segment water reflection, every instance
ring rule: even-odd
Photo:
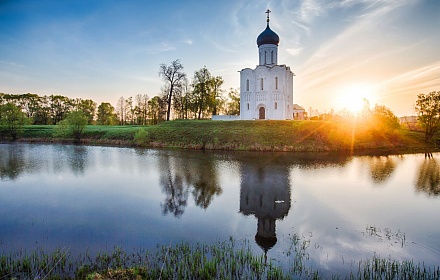
[[[160,158],[159,163],[161,172],[160,179],[160,184],[162,188],[162,192],[166,195],[165,199],[163,203],[161,203],[162,212],[165,216],[169,213],[173,214],[176,217],[180,217],[184,212],[184,210],[187,205],[188,194],[189,194],[188,186],[184,186],[183,179],[184,174],[178,171],[182,171],[182,166],[176,166],[176,168],[172,168],[172,162],[170,157],[167,155]]]
[[[272,161],[263,160],[241,165],[240,207],[240,212],[244,215],[254,215],[257,219],[257,232],[255,236],[255,242],[266,252],[275,245],[277,241],[276,232],[276,220],[282,219],[287,216],[291,205],[291,191],[289,178],[289,170],[288,165],[277,164]]]
[[[396,168],[396,165],[395,158],[390,156],[377,156],[373,157],[367,157],[367,160],[371,174],[371,176],[373,183],[378,184],[384,183],[387,179],[389,179]]]
[[[193,153],[197,156],[192,156],[186,152],[181,152],[179,157],[175,154],[171,157],[167,154],[161,157],[159,161],[160,169],[160,182],[163,192],[166,196],[164,201],[161,205],[164,215],[171,213],[176,217],[181,217],[187,204],[188,194],[190,191],[194,199],[195,204],[203,209],[207,209],[215,197],[222,193],[222,189],[218,181],[217,167],[211,153],[201,154]]]
[[[425,155],[425,159],[420,166],[418,172],[418,176],[416,182],[416,189],[419,191],[425,192],[429,195],[436,196],[440,194],[440,173],[439,166],[436,160],[432,157],[426,157]]]
[[[69,166],[72,171],[76,176],[80,175],[84,175],[85,169],[86,169],[87,149],[85,146],[73,146],[69,149],[64,151],[66,152],[67,157]]]
[[[23,150],[21,146],[14,146],[9,147],[9,149],[0,149],[0,180],[14,180],[18,178],[22,172],[29,168],[26,159],[22,156]]]

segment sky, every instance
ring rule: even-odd
[[[159,94],[164,83],[158,74],[160,63],[168,64],[179,58],[190,81],[196,71],[206,66],[213,75],[224,77],[223,90],[239,87],[239,71],[245,68],[254,68],[258,63],[257,37],[266,27],[266,10],[271,9],[270,28],[279,35],[278,63],[290,66],[294,74],[294,102],[302,106],[308,111],[312,108],[323,113],[355,108],[364,97],[372,104],[386,105],[398,116],[415,114],[414,106],[418,94],[440,90],[440,0],[227,0],[118,1],[114,0],[25,0],[0,0],[0,92],[12,94],[35,93],[41,96],[57,94],[75,98],[91,99],[98,103],[109,102],[115,106],[121,95],[126,98],[140,94],[148,94],[150,98]]]

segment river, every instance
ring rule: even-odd
[[[310,266],[325,272],[347,273],[362,259],[378,256],[398,260],[413,260],[429,266],[438,265],[440,258],[440,153],[428,158],[423,154],[368,156],[353,156],[341,154],[313,153],[206,152],[200,151],[147,149],[50,144],[0,144],[0,253],[8,253],[23,249],[31,251],[42,247],[48,250],[67,247],[74,255],[86,251],[94,253],[110,250],[116,245],[132,251],[138,248],[153,249],[159,244],[210,242],[232,238],[236,240],[249,240],[254,252],[282,264],[294,235],[300,236],[307,244],[307,261]]]

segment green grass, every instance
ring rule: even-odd
[[[415,150],[420,151],[426,147],[423,132],[404,129],[389,130],[376,124],[367,122],[337,121],[245,121],[175,120],[177,121],[164,122],[154,126],[110,126],[90,125],[85,128],[82,142],[93,144],[111,144],[140,146],[197,149],[239,150],[262,151],[341,151],[375,149],[384,149],[389,150],[398,149],[410,151]],[[22,135],[22,141],[69,141],[69,139],[61,139],[54,136],[55,126],[49,125],[45,126],[37,125],[33,126],[25,126]],[[434,144],[429,148],[435,148]]]
[[[292,234],[290,249],[283,253],[287,264],[283,266],[274,260],[265,258],[264,254],[254,254],[250,248],[249,241],[242,241],[238,242],[233,239],[215,242],[211,244],[195,244],[183,243],[164,245],[159,245],[156,250],[148,251],[140,250],[129,254],[117,246],[111,253],[101,253],[94,257],[86,253],[75,258],[70,255],[68,248],[58,249],[51,253],[47,253],[42,250],[38,250],[28,254],[22,251],[0,256],[0,279],[132,279],[320,279],[324,278],[339,279],[440,279],[440,267],[427,267],[423,264],[416,264],[411,261],[399,261],[381,258],[375,255],[371,258],[360,260],[344,278],[333,272],[331,276],[327,275],[322,276],[323,272],[308,265],[309,256],[307,250],[310,246],[310,241],[302,239],[298,234]]]

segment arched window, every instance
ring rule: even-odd
[[[249,110],[250,106],[249,107],[249,103],[247,103],[247,110]]]
[[[272,49],[271,56],[271,64],[274,64],[274,52]]]
[[[274,105],[274,109],[277,110],[277,102],[275,102]]]
[[[267,56],[267,52],[265,50],[264,55],[264,64],[267,64],[266,60]]]
[[[275,77],[275,89],[278,90],[278,77]]]
[[[246,82],[246,91],[249,91],[249,79],[247,79]]]
[[[260,78],[260,87],[262,91],[264,89],[263,78]]]

